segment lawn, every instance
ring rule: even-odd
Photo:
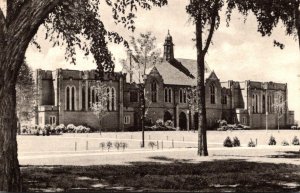
[[[204,161],[200,163],[189,163],[188,159],[181,160],[171,159],[164,157],[150,157],[155,161],[159,160],[161,162],[134,162],[129,165],[80,166],[25,166],[21,167],[24,191],[32,192],[55,191],[81,192],[86,191],[90,192],[95,191],[154,191],[159,192],[166,191],[170,192],[177,191],[191,191],[214,192],[227,191],[250,192],[263,192],[267,191],[276,192],[293,192],[300,191],[300,165],[249,162],[244,160],[236,160],[232,159],[226,160],[222,160]]]
[[[299,146],[282,146],[281,143],[284,139],[290,143],[294,136],[300,137],[300,131],[284,130],[280,131],[274,130],[267,132],[263,130],[252,130],[248,131],[208,131],[208,157],[197,157],[197,133],[184,131],[168,132],[145,132],[146,148],[140,149],[141,132],[108,133],[80,134],[66,134],[59,136],[18,136],[19,156],[23,178],[24,191],[36,192],[49,191],[160,191],[202,191],[206,192],[225,191],[259,192],[264,191],[294,192],[300,190],[300,157]],[[109,152],[106,148],[102,150],[98,143],[109,141],[113,143],[117,141],[127,142],[128,146],[125,150],[117,150],[114,146]],[[236,136],[241,140],[241,147],[227,148],[223,147],[223,141],[228,136],[232,138]],[[268,146],[268,141],[271,135],[275,137],[278,145]],[[254,148],[246,147],[250,139],[258,142],[258,146]],[[159,147],[150,148],[147,144],[151,141],[159,143]]]

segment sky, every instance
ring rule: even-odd
[[[272,36],[268,37],[263,37],[257,31],[257,23],[255,17],[251,14],[244,23],[244,16],[234,12],[230,26],[226,28],[225,15],[225,9],[221,14],[221,23],[219,28],[215,33],[213,39],[213,45],[210,46],[206,60],[210,68],[215,71],[221,81],[233,80],[238,81],[250,80],[259,81],[271,81],[281,83],[288,83],[288,89],[289,109],[295,111],[295,118],[300,121],[300,76],[300,58],[300,53],[297,41],[292,36],[286,36],[284,28],[281,24],[275,29]],[[162,8],[154,8],[149,11],[138,11],[136,21],[136,29],[135,33],[128,31],[121,26],[116,26],[112,20],[110,10],[105,6],[101,7],[101,16],[106,28],[116,31],[126,39],[130,36],[136,36],[147,31],[152,31],[157,39],[157,47],[163,49],[164,40],[169,29],[175,45],[174,52],[176,58],[196,59],[196,51],[195,44],[192,40],[195,36],[195,27],[192,22],[189,22],[189,17],[184,9],[190,0],[169,0],[169,5]],[[75,66],[66,61],[64,54],[65,51],[63,47],[52,47],[52,44],[45,39],[45,30],[42,26],[37,33],[37,41],[43,49],[40,51],[31,44],[26,53],[27,63],[34,69],[42,69],[53,70],[57,68],[63,68],[83,70],[94,69],[96,66],[91,56],[86,57],[81,53],[77,51],[77,63]],[[117,45],[110,43],[109,48],[115,58],[116,70],[121,70],[122,68],[119,61],[126,58],[126,49],[121,45]],[[285,48],[283,50],[273,46],[273,40],[279,41],[285,44]]]

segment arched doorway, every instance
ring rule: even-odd
[[[165,122],[169,120],[173,121],[171,113],[168,111],[167,110],[164,114],[164,122]]]
[[[197,111],[194,115],[194,129],[197,130],[198,130],[198,113]]]
[[[181,112],[179,116],[179,126],[181,130],[187,130],[187,118],[185,113],[183,112]]]

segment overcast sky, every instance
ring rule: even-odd
[[[253,16],[249,16],[245,24],[244,17],[236,13],[232,17],[230,27],[226,27],[225,16],[223,11],[221,24],[219,29],[215,33],[213,40],[213,44],[210,48],[206,60],[212,70],[214,70],[221,81],[233,80],[240,81],[248,80],[263,81],[271,81],[283,83],[288,83],[289,110],[295,110],[296,119],[300,120],[300,77],[296,77],[300,74],[300,54],[297,42],[291,37],[285,36],[284,29],[280,26],[276,29],[271,37],[262,37],[257,31],[257,23]],[[134,34],[128,31],[124,30],[121,26],[117,26],[112,22],[110,10],[105,7],[101,7],[102,18],[107,28],[118,32],[126,38],[132,35],[136,35],[141,32],[152,31],[157,38],[157,46],[162,49],[165,37],[169,28],[175,45],[175,58],[183,58],[196,59],[196,51],[194,42],[192,40],[194,37],[194,25],[188,21],[189,18],[185,11],[185,7],[189,0],[169,0],[169,5],[163,8],[155,8],[150,11],[142,11],[137,14],[136,25],[136,30]],[[26,54],[27,61],[33,69],[39,68],[52,70],[58,68],[81,69],[92,69],[96,67],[91,57],[87,58],[83,57],[83,54],[78,53],[76,66],[68,63],[64,57],[64,48],[56,47],[53,48],[49,42],[44,40],[45,36],[44,29],[41,27],[38,33],[37,41],[42,47],[41,53],[33,46],[29,47]],[[119,65],[119,60],[126,57],[126,51],[122,45],[109,44],[110,49],[114,55],[118,71],[123,68]],[[274,39],[286,44],[283,50],[273,46]]]

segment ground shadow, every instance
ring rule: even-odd
[[[284,152],[276,152],[279,154],[273,155],[268,156],[266,157],[273,158],[282,158],[295,159],[300,158],[300,151],[286,151]]]
[[[132,192],[137,191],[156,191],[160,192],[187,191],[218,192],[228,191],[249,192],[263,192],[267,191],[276,192],[291,192],[300,191],[300,166],[289,164],[279,164],[251,162],[239,159],[232,159],[207,161],[196,163],[189,163],[189,160],[177,160],[162,156],[163,157],[150,157],[156,162],[131,162],[130,165],[112,165],[90,166],[22,166],[21,170],[23,178],[23,183],[24,191],[29,192],[56,191],[81,192],[87,192],[128,191]]]

